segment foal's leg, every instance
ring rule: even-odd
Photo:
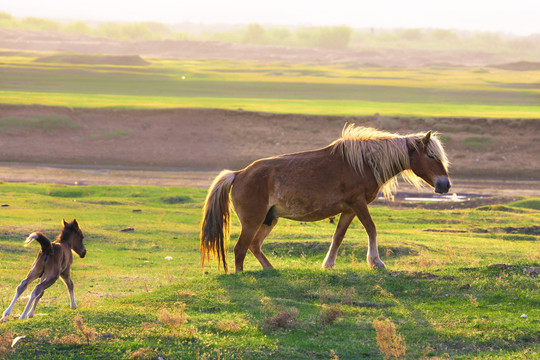
[[[347,230],[355,216],[355,213],[351,211],[352,212],[343,212],[340,216],[332,241],[331,245],[321,267],[329,269],[334,268],[338,250],[341,244],[345,234]]]
[[[8,308],[4,311],[2,318],[0,321],[2,322],[7,320],[7,318],[11,313],[16,302],[20,296],[26,289],[28,285],[38,278],[39,278],[39,272],[33,268],[24,280],[21,282],[16,291],[16,293],[11,303]]]
[[[57,273],[53,274],[48,274],[47,278],[39,284],[36,287],[32,293],[28,302],[24,310],[19,319],[24,319],[28,318],[29,312],[34,303],[35,300],[41,298],[43,292],[58,280],[59,274]],[[35,309],[35,305],[33,308]]]
[[[68,270],[66,271],[60,275],[61,278],[67,286],[70,297],[70,308],[73,309],[77,309],[77,307],[74,296],[74,290],[73,292],[74,286],[70,276],[70,271]]]
[[[369,265],[373,268],[385,268],[385,264],[380,260],[378,249],[377,240],[377,234],[375,225],[371,217],[367,204],[361,201],[356,203],[351,206],[355,212],[357,216],[365,228],[368,235],[369,240],[367,256],[367,261]]]
[[[42,293],[38,295],[34,301],[30,310],[28,314],[28,318],[32,318],[34,316],[35,312],[35,311],[37,304],[43,295],[44,293],[43,291]]]
[[[267,258],[261,250],[262,244],[264,240],[274,227],[277,223],[278,219],[276,218],[272,221],[271,225],[267,225],[263,223],[260,227],[251,244],[248,249],[253,253],[253,255],[257,258],[264,269],[273,269],[273,267]]]

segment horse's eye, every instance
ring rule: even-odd
[[[431,155],[427,155],[428,158],[434,160],[435,160],[435,157]]]

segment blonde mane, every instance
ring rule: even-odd
[[[415,175],[411,169],[408,150],[408,143],[416,147],[418,142],[425,137],[426,133],[409,134],[405,136],[377,130],[373,128],[359,127],[353,124],[349,124],[344,127],[341,138],[332,143],[333,151],[339,153],[358,174],[365,175],[364,168],[367,164],[372,170],[375,178],[385,198],[392,199],[397,189],[397,174],[401,174],[404,180],[419,188],[424,184],[423,180]],[[441,143],[436,134],[432,134],[426,150],[429,155],[441,161],[444,167],[448,168],[448,160]]]

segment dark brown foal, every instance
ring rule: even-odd
[[[29,235],[25,242],[25,246],[29,245],[34,240],[41,244],[41,249],[34,263],[32,268],[27,276],[18,287],[15,295],[11,304],[4,312],[1,321],[7,321],[17,300],[30,283],[39,278],[42,278],[40,282],[33,291],[20,319],[25,319],[33,316],[38,302],[43,295],[45,290],[55,283],[59,277],[63,280],[68,289],[70,297],[70,305],[73,310],[77,308],[75,301],[73,290],[73,284],[70,274],[70,268],[73,261],[72,250],[83,259],[87,253],[83,243],[83,234],[75,218],[72,222],[67,223],[64,219],[62,232],[58,236],[55,242],[51,242],[46,236],[39,232],[35,232]]]

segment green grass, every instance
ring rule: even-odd
[[[464,139],[464,143],[467,148],[471,150],[479,151],[480,150],[484,150],[487,146],[497,144],[494,140],[487,137],[479,136],[475,136],[471,137],[467,137]]]
[[[181,61],[162,59],[146,59],[152,63],[145,67],[124,65],[95,65],[34,62],[44,53],[34,53],[34,58],[17,54],[0,56],[0,74],[3,80],[0,84],[0,102],[10,104],[34,104],[81,107],[152,108],[191,107],[237,109],[283,113],[297,113],[339,115],[363,115],[377,113],[385,115],[504,117],[540,118],[540,89],[532,87],[540,78],[540,71],[519,72],[500,69],[493,69],[486,73],[477,73],[466,67],[402,68],[353,67],[348,65],[332,64],[325,65],[240,62],[219,60]],[[62,57],[53,53],[51,59]]]
[[[329,359],[335,354],[341,359],[382,359],[372,321],[385,317],[392,321],[406,345],[406,358],[499,359],[534,357],[538,355],[540,304],[538,297],[538,279],[527,274],[531,266],[539,266],[538,236],[507,233],[506,228],[526,229],[537,225],[538,211],[532,206],[521,206],[518,212],[468,209],[458,210],[397,210],[382,206],[372,206],[372,215],[378,227],[379,249],[389,271],[372,271],[365,264],[367,239],[362,227],[355,219],[341,248],[335,271],[320,270],[335,226],[326,221],[303,224],[282,219],[263,247],[276,270],[262,271],[252,255],[247,255],[244,274],[221,275],[212,263],[204,276],[200,270],[198,238],[201,209],[205,194],[204,189],[130,186],[69,186],[1,183],[1,203],[10,205],[0,208],[0,306],[6,308],[18,284],[26,274],[37,252],[37,246],[22,247],[23,240],[30,232],[40,230],[52,237],[58,233],[62,218],[77,218],[84,232],[88,256],[84,259],[75,258],[73,276],[79,309],[70,311],[67,292],[61,283],[53,285],[45,294],[37,310],[40,315],[26,321],[12,320],[0,325],[0,337],[27,336],[5,355],[6,359],[68,358],[113,359],[137,358],[140,354],[168,359]],[[334,321],[323,315],[333,308],[340,314]],[[238,238],[240,227],[234,216],[232,238]],[[13,314],[21,314],[25,301],[19,301]],[[79,315],[84,325],[78,330],[73,321]],[[509,263],[512,267],[487,267],[494,263]],[[290,319],[280,328],[278,319]],[[135,231],[121,232],[126,227],[133,227]]]
[[[21,117],[0,117],[0,131],[10,135],[24,133],[29,130],[41,130],[45,132],[50,132],[66,128],[71,129],[76,129],[80,127],[81,124],[65,116],[55,115],[49,115],[43,114],[41,115],[37,115]]]

